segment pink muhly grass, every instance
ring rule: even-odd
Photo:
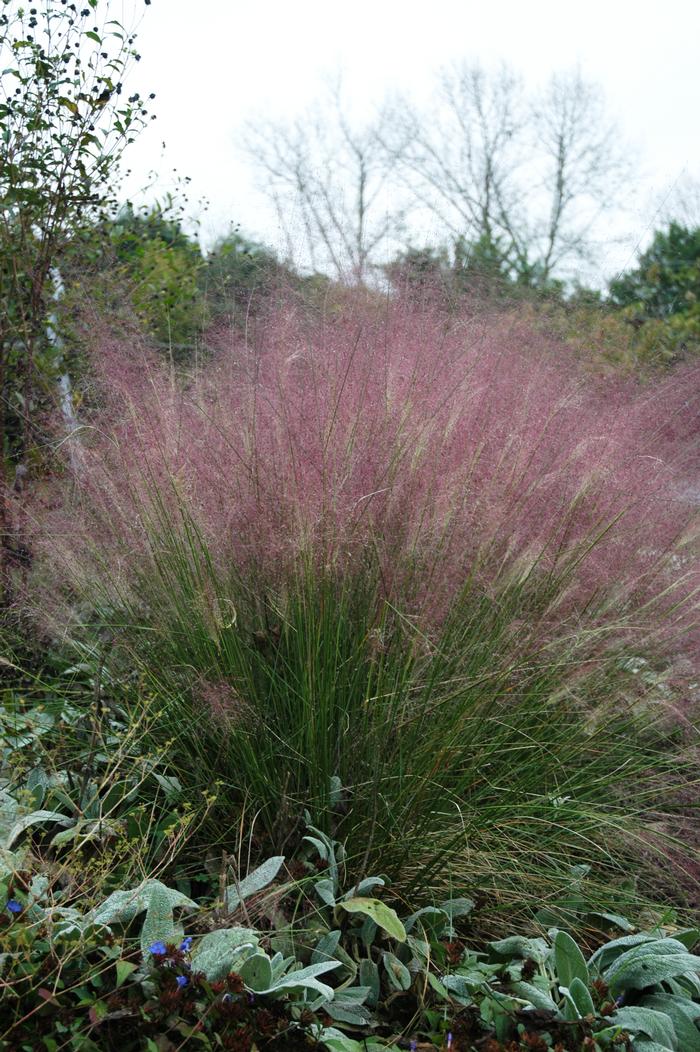
[[[85,554],[95,541],[108,559],[117,589],[133,586],[137,561],[154,556],[147,526],[157,491],[160,511],[177,522],[182,508],[197,526],[220,572],[234,566],[238,575],[275,589],[303,553],[321,566],[352,570],[374,559],[385,596],[429,625],[440,620],[468,578],[490,593],[524,582],[558,581],[546,601],[549,622],[600,625],[603,615],[640,639],[684,628],[686,653],[693,643],[693,594],[700,582],[696,527],[700,480],[700,365],[688,366],[652,383],[583,376],[561,345],[549,345],[509,320],[448,317],[440,311],[390,303],[381,307],[345,306],[336,315],[315,317],[292,306],[281,307],[258,326],[253,346],[237,336],[219,337],[216,357],[181,384],[147,352],[102,337],[94,355],[101,406],[83,451],[63,544],[58,516],[49,517],[40,530],[54,556],[58,548],[88,577],[92,560]]]

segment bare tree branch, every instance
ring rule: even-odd
[[[373,264],[375,251],[394,237],[401,222],[401,210],[390,204],[387,190],[391,167],[382,144],[381,120],[359,128],[351,123],[344,111],[340,84],[329,90],[327,98],[310,113],[289,125],[260,120],[248,125],[244,142],[247,151],[262,177],[261,189],[275,203],[288,246],[295,246],[290,262],[297,264],[326,265],[340,281],[365,281]],[[295,217],[299,217],[301,230],[292,231]]]
[[[384,144],[402,180],[418,206],[432,213],[457,241],[490,245],[500,254],[505,268],[522,279],[546,283],[560,267],[591,256],[596,224],[615,201],[629,167],[617,131],[606,117],[601,93],[577,73],[554,76],[545,90],[528,103],[520,79],[506,67],[491,75],[477,65],[461,64],[442,72],[436,101],[430,110],[422,114],[402,99],[392,106]]]

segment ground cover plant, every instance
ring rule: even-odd
[[[222,890],[218,900],[200,903],[155,878],[115,891],[90,909],[67,905],[72,893],[40,873],[31,874],[26,849],[22,859],[3,846],[1,885],[5,907],[1,916],[3,993],[0,1036],[7,1048],[136,1049],[216,1048],[243,1049],[323,1048],[337,1052],[394,1047],[455,1050],[582,1049],[691,1050],[700,1045],[696,1021],[700,1016],[699,958],[692,953],[700,931],[680,927],[669,913],[640,933],[620,914],[585,913],[589,961],[565,928],[566,910],[545,937],[511,937],[474,946],[469,921],[475,903],[457,896],[401,916],[384,900],[387,878],[377,875],[349,884],[344,847],[307,822],[307,834],[293,863],[275,856]],[[3,843],[12,844],[26,830],[2,826]]]

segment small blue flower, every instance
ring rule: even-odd
[[[447,1049],[451,1051],[453,1044],[453,1036],[451,1032],[448,1032],[447,1037]]]
[[[6,904],[6,908],[13,914],[19,914],[23,908],[20,902],[14,899],[10,899]]]
[[[621,995],[615,999],[615,1005],[619,1007],[625,1004],[625,995],[623,994]]]
[[[177,986],[181,988],[185,987],[189,981],[187,977],[183,975],[178,975],[176,979]]]
[[[187,936],[181,941],[179,949],[185,953],[189,953],[193,940],[193,936]]]
[[[255,1003],[255,995],[252,993],[248,992],[247,997],[248,1003],[251,1005]]]
[[[417,1040],[413,1038],[410,1042],[410,1047],[409,1045],[410,1052],[416,1052],[417,1048]]]
[[[154,955],[163,956],[167,954],[167,950],[166,946],[163,941],[159,940],[151,944],[148,948],[148,952]]]

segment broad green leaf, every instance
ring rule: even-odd
[[[176,941],[177,929],[175,925],[172,903],[166,887],[156,881],[156,885],[151,888],[140,940],[142,954],[147,955],[150,947],[154,942],[172,943]]]
[[[530,958],[538,963],[543,963],[549,955],[549,947],[543,938],[529,938],[522,936],[512,936],[502,940],[494,941],[487,944],[498,957],[509,959],[514,957],[523,958]]]
[[[424,907],[408,917],[404,923],[405,931],[410,932],[416,924],[430,936],[438,938],[441,936],[445,928],[450,922],[450,918],[447,913],[443,909],[436,907]]]
[[[153,772],[153,776],[156,780],[163,790],[167,799],[171,800],[181,795],[182,791],[182,783],[174,776],[161,774],[157,772]]]
[[[102,840],[119,832],[121,827],[119,823],[105,820],[88,821],[80,820],[72,827],[56,834],[50,842],[52,847],[62,846],[77,838],[82,838],[83,843],[95,839]]]
[[[681,943],[667,939],[636,946],[619,956],[604,974],[612,995],[616,995],[629,988],[638,989],[654,986],[669,979],[682,976],[687,973],[696,974],[700,972],[700,957],[688,953]]]
[[[589,990],[587,985],[577,976],[572,981],[569,992],[577,1009],[582,1017],[590,1016],[592,1017],[596,1015],[595,1007]]]
[[[337,774],[330,777],[329,796],[329,803],[332,808],[339,804],[342,799],[342,783],[341,779]]]
[[[147,909],[153,888],[157,886],[166,891],[173,909],[180,907],[196,910],[200,909],[198,904],[177,890],[168,888],[159,881],[151,878],[145,882],[138,888],[130,890],[122,890],[114,892],[100,905],[94,909],[91,915],[92,922],[99,925],[128,924],[140,913]]]
[[[371,1007],[375,1007],[378,1003],[380,995],[380,979],[379,970],[376,963],[369,958],[365,958],[360,961],[359,970],[359,980],[361,985],[368,988],[367,1002]]]
[[[323,903],[332,908],[336,905],[334,884],[331,878],[324,878],[314,883],[314,890]]]
[[[645,1036],[637,1036],[633,1040],[632,1044],[633,1052],[677,1052],[676,1046],[670,1046],[661,1044]]]
[[[406,931],[395,911],[379,900],[374,898],[358,897],[338,904],[346,912],[366,915],[393,938],[400,942],[406,942]]]
[[[366,950],[369,950],[373,943],[377,935],[378,927],[376,923],[369,917],[367,917],[359,930],[360,938]]]
[[[457,897],[455,898],[450,898],[439,904],[448,916],[450,923],[449,937],[451,937],[455,934],[454,929],[454,920],[468,915],[473,911],[475,904],[473,900],[467,897]]]
[[[307,835],[303,837],[303,840],[313,844],[322,860],[327,862],[329,859],[329,850],[326,844],[321,839]]]
[[[678,997],[668,994],[655,994],[644,998],[643,1006],[667,1014],[671,1020],[678,1040],[678,1047],[684,1052],[700,1052],[700,1031],[695,1022],[700,1016],[700,1005],[694,1003],[688,999]]]
[[[509,990],[518,997],[529,1002],[534,1007],[546,1011],[557,1013],[557,1005],[550,995],[532,983],[520,980],[509,984]]]
[[[16,822],[19,806],[16,800],[8,793],[4,790],[0,790],[0,837],[5,844],[5,838],[10,832]]]
[[[116,986],[119,987],[123,984],[130,974],[136,970],[137,965],[132,962],[123,960],[118,960],[116,963]]]
[[[620,1008],[612,1018],[614,1023],[633,1034],[642,1033],[666,1049],[674,1050],[678,1049],[675,1032],[671,1018],[665,1013],[639,1006]]]
[[[367,877],[362,880],[352,889],[344,895],[344,899],[347,900],[352,898],[365,896],[376,887],[381,887],[386,886],[387,878],[383,876]]]
[[[565,1017],[573,1021],[590,1016],[595,1016],[595,1008],[588,987],[580,978],[574,976],[570,988],[560,987],[566,1000]]]
[[[386,952],[382,954],[382,960],[391,986],[398,991],[405,991],[409,989],[411,984],[411,977],[410,973],[404,964],[392,953]]]
[[[368,987],[352,987],[341,989],[335,992],[333,999],[323,1004],[323,1009],[333,1020],[359,1027],[365,1027],[371,1024],[373,1020],[366,1002],[370,991]]]
[[[591,912],[586,915],[586,920],[601,927],[601,921],[605,927],[603,930],[607,930],[610,928],[617,928],[626,932],[633,932],[634,927],[628,919],[622,915],[613,913],[595,911]]]
[[[589,960],[589,966],[595,966],[600,972],[604,971],[615,958],[635,946],[656,941],[654,936],[644,933],[638,933],[619,938],[606,943],[593,954]]]
[[[204,936],[197,944],[192,953],[192,966],[194,971],[202,971],[209,982],[218,982],[232,971],[237,971],[240,963],[257,950],[259,934],[251,929],[237,927],[225,929],[219,929]]]
[[[444,1000],[449,1000],[449,995],[447,989],[439,979],[431,972],[427,972],[428,983],[437,995]]]
[[[578,978],[587,988],[589,980],[588,969],[583,954],[576,943],[569,934],[563,931],[558,931],[554,940],[554,950],[557,979],[561,986],[570,989],[574,978]]]
[[[320,1043],[331,1052],[386,1052],[386,1046],[375,1042],[370,1039],[363,1039],[361,1043],[333,1027],[327,1027],[322,1030],[320,1036]]]
[[[41,768],[37,767],[30,771],[26,780],[26,789],[30,791],[34,798],[34,806],[39,809],[44,801],[47,790],[51,784],[52,780],[50,776]]]
[[[674,933],[673,938],[682,943],[688,950],[692,950],[695,945],[700,941],[700,929],[696,928],[692,928],[679,931]]]
[[[75,819],[58,812],[45,810],[38,810],[24,816],[15,822],[6,839],[6,845],[9,849],[13,844],[24,831],[33,825],[37,824],[41,824],[45,822],[62,825],[66,827],[75,825]]]
[[[226,908],[232,913],[239,904],[251,895],[262,891],[274,881],[281,867],[285,860],[285,856],[273,856],[236,884],[228,887],[225,893],[225,900]]]
[[[272,982],[272,969],[270,959],[264,953],[255,953],[246,959],[238,970],[238,972],[248,989],[255,993],[262,993],[270,989]]]
[[[333,998],[332,1000],[326,1002],[323,1007],[323,1011],[335,1021],[358,1027],[363,1027],[372,1023],[372,1016],[367,1006],[350,1003]]]
[[[408,934],[405,948],[409,950],[412,955],[412,958],[420,969],[423,970],[428,962],[430,962],[433,956],[433,952],[429,941]]]
[[[341,930],[335,930],[328,933],[318,941],[311,955],[311,963],[314,964],[323,961],[336,960],[335,956],[341,936]]]
[[[311,990],[316,992],[326,1000],[332,1000],[334,996],[333,988],[319,981],[317,977],[339,967],[338,962],[325,962],[308,966],[291,972],[277,980],[269,987],[257,992],[274,994],[302,990]]]

